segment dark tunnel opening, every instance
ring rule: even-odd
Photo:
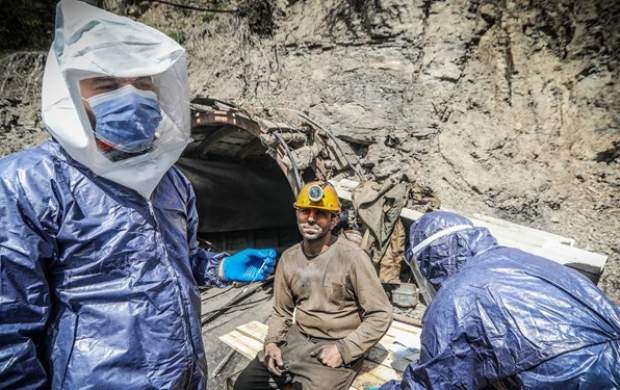
[[[185,150],[177,165],[190,180],[196,193],[196,201],[199,218],[198,236],[202,243],[206,242],[216,251],[234,252],[247,247],[276,247],[279,253],[300,240],[293,209],[294,195],[284,174],[276,162],[267,154],[267,150],[255,133],[247,130],[248,124],[243,128],[230,123],[223,123],[222,119],[211,116],[210,120],[194,125],[192,129],[192,141]]]

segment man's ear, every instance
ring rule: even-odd
[[[331,231],[339,224],[340,220],[340,215],[338,214],[332,214],[332,218],[330,222],[330,231]]]

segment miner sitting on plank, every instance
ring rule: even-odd
[[[329,183],[313,182],[308,184],[301,190],[295,203],[297,222],[303,241],[284,252],[277,267],[274,285],[274,305],[263,352],[246,367],[235,383],[235,390],[253,390],[283,388],[304,389],[348,389],[358,373],[364,356],[385,334],[391,322],[391,306],[368,256],[360,247],[343,237],[336,237],[331,233],[339,221],[340,205],[335,189]],[[294,324],[293,311],[296,310]]]

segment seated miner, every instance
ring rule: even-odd
[[[274,304],[263,352],[245,368],[236,381],[234,388],[252,390],[281,388],[304,389],[348,389],[358,373],[365,355],[384,335],[391,323],[391,306],[369,257],[359,246],[343,237],[336,237],[332,231],[338,223],[341,207],[335,190],[329,183],[313,182],[306,185],[300,192],[295,203],[297,222],[303,241],[285,251],[277,267],[274,285]]]

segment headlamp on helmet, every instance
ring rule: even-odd
[[[323,210],[334,213],[339,213],[341,210],[341,206],[336,191],[332,185],[328,183],[315,181],[307,184],[300,191],[294,204],[294,207],[298,209],[308,209],[313,208]]]

